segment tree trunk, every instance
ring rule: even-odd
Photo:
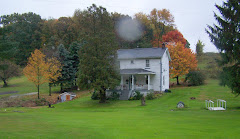
[[[61,88],[60,92],[63,93],[63,84],[61,82],[60,86]]]
[[[49,84],[49,96],[51,96],[51,84]]]
[[[178,76],[176,77],[177,81],[177,85],[180,85],[179,81],[179,77]]]
[[[37,86],[38,90],[38,99],[40,99],[39,94],[39,85]]]
[[[102,88],[100,91],[100,99],[99,103],[106,103],[106,89]]]
[[[3,87],[7,87],[8,85],[5,79],[3,80],[4,84]]]

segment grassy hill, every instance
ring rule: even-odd
[[[78,99],[64,103],[54,104],[55,108],[49,108],[45,107],[37,108],[24,108],[20,107],[14,108],[4,108],[0,109],[0,117],[1,121],[0,128],[0,138],[37,138],[92,138],[238,138],[240,129],[239,124],[240,106],[239,102],[240,98],[233,95],[228,88],[218,86],[218,81],[214,80],[208,80],[206,85],[197,87],[189,87],[173,88],[171,93],[167,93],[158,99],[146,101],[147,106],[140,106],[140,101],[111,101],[106,104],[99,104],[98,101],[91,100],[88,93]],[[210,111],[206,110],[204,100],[209,99],[215,100],[218,99],[225,99],[227,102],[227,111]],[[179,101],[183,101],[187,106],[187,108],[177,110],[176,105]],[[196,100],[191,100],[190,97],[196,97]]]
[[[207,52],[209,53],[205,53],[200,57],[198,57],[198,66],[200,69],[204,71],[204,72],[207,76],[207,77],[211,78],[218,79],[219,74],[221,70],[221,68],[219,68],[217,61],[221,59],[220,54],[218,53]]]
[[[218,59],[220,59],[220,55],[219,53],[207,52],[208,53],[204,53],[201,57],[198,58],[198,67],[201,69],[206,69],[209,64],[217,64],[216,61]]]
[[[22,77],[16,77],[12,78],[8,81],[9,85],[9,87],[7,87],[1,88],[3,86],[3,82],[0,82],[0,89],[0,93],[7,92],[13,92],[17,91],[17,93],[13,93],[16,94],[22,94],[34,92],[37,92],[37,88],[32,82],[28,81],[28,79],[24,76],[20,76]],[[49,90],[47,82],[46,84],[41,85],[40,88],[40,94],[46,94],[50,93],[48,92]],[[60,90],[60,87],[56,86],[57,87],[52,87],[52,91],[55,92]],[[0,95],[0,99],[2,97],[6,97],[12,95],[14,94],[5,94],[7,95]]]
[[[194,87],[177,87],[171,88],[172,93],[167,93],[155,100],[146,100],[146,106],[140,106],[140,101],[110,101],[105,104],[99,104],[97,100],[90,100],[90,94],[86,92],[82,94],[80,98],[67,102],[55,104],[55,108],[40,107],[30,108],[18,107],[0,108],[0,138],[239,138],[240,126],[240,122],[239,118],[240,112],[240,97],[235,97],[227,87],[219,86],[217,80],[212,79],[208,79],[205,85]],[[0,92],[19,89],[20,93],[36,91],[34,85],[29,83],[24,76],[20,78],[14,78],[9,82],[13,86],[5,90],[0,89]],[[227,101],[227,111],[210,111],[205,109],[205,99],[210,99],[216,102],[216,99],[223,99]],[[204,70],[209,64],[209,58],[214,59],[212,55],[205,55],[199,65]],[[175,108],[179,101],[185,102],[186,108],[181,109]],[[47,94],[47,85],[44,85],[41,92]],[[192,101],[191,97],[197,98]],[[60,89],[56,87],[55,90]]]

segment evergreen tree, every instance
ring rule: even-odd
[[[119,82],[119,77],[115,67],[115,59],[117,47],[117,43],[115,42],[115,38],[113,22],[109,14],[104,7],[98,7],[94,4],[86,10],[88,11],[84,11],[84,15],[82,21],[83,25],[82,36],[86,42],[80,50],[79,54],[80,60],[78,76],[78,85],[82,88],[90,88],[94,89],[100,93],[100,103],[104,103],[106,100],[106,89],[110,88],[114,88]]]
[[[203,45],[202,41],[198,40],[197,44],[196,45],[196,50],[197,56],[201,56],[203,54],[203,50],[204,44]]]
[[[74,75],[75,75],[74,84],[75,86],[76,84],[76,74],[78,70],[79,61],[79,57],[78,52],[81,46],[82,45],[76,42],[74,42],[70,45],[69,49],[70,55],[70,61],[71,59],[73,63],[72,63]]]
[[[239,0],[228,0],[227,2],[223,2],[223,6],[216,5],[217,9],[220,11],[221,15],[214,14],[214,16],[218,23],[218,25],[214,24],[213,26],[208,26],[208,30],[206,30],[209,35],[211,39],[211,40],[220,52],[222,59],[220,63],[223,67],[223,70],[221,76],[221,83],[222,85],[226,85],[231,88],[233,93],[240,94],[240,40],[239,42],[240,36],[240,10],[240,4]]]
[[[61,75],[58,79],[57,84],[60,84],[61,88],[61,92],[62,92],[67,88],[71,88],[73,85],[75,78],[75,74],[73,66],[73,62],[70,58],[70,54],[64,46],[65,45],[60,44],[58,47],[57,54],[58,60],[60,61],[62,68]]]
[[[186,45],[185,46],[186,48],[190,48],[190,44],[186,39]]]

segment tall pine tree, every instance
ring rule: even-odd
[[[117,47],[117,44],[115,40],[114,28],[113,23],[109,14],[104,7],[98,7],[93,4],[88,10],[83,12],[85,14],[82,19],[83,27],[82,33],[83,38],[86,42],[80,50],[79,56],[80,58],[78,81],[79,86],[82,88],[88,87],[100,92],[100,103],[104,103],[106,100],[106,89],[110,88],[114,88],[119,82],[119,77],[115,67],[115,59]]]
[[[61,74],[62,74],[58,79],[57,84],[60,84],[61,90],[62,93],[64,91],[64,89],[71,88],[73,86],[75,78],[75,74],[73,66],[73,62],[70,58],[70,54],[64,46],[65,45],[61,44],[58,46],[57,55],[58,59],[60,62],[62,66],[62,69]]]
[[[82,45],[76,42],[74,42],[70,45],[69,49],[70,55],[70,60],[72,60],[73,72],[74,72],[73,74],[75,75],[74,79],[75,77],[74,82],[74,86],[76,86],[76,80],[77,76],[76,75],[78,71],[79,60],[79,56],[78,53],[81,46]]]
[[[206,30],[209,35],[210,36],[211,40],[220,52],[222,59],[220,64],[223,66],[223,70],[221,76],[221,83],[222,85],[226,85],[231,88],[233,93],[240,94],[240,40],[239,42],[240,36],[240,1],[238,0],[228,0],[227,2],[223,2],[223,6],[217,5],[216,6],[217,8],[221,14],[221,15],[214,14],[214,16],[218,23],[218,25],[214,24],[213,26],[208,26],[208,30]]]

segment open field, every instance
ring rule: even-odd
[[[37,92],[37,88],[32,82],[28,81],[26,77],[24,76],[20,76],[22,77],[16,77],[12,78],[8,81],[9,85],[9,87],[8,87],[0,88],[0,94],[4,92],[11,92],[18,91],[17,93],[11,94],[0,95],[0,99],[2,97],[4,97],[17,94],[22,94],[34,92]],[[49,92],[48,84],[47,83],[40,86],[40,94],[48,94]],[[60,89],[60,87],[56,86],[58,87],[52,87],[52,92],[59,91]],[[0,87],[2,87],[3,83],[1,80],[0,85]]]
[[[196,87],[175,86],[171,89],[173,93],[167,93],[158,99],[152,100],[146,100],[146,106],[140,106],[140,101],[110,101],[105,104],[99,104],[97,100],[91,100],[88,91],[80,92],[81,97],[72,101],[56,104],[54,108],[47,108],[46,106],[30,108],[16,107],[4,108],[0,108],[0,138],[239,138],[240,128],[240,122],[239,118],[240,112],[240,97],[235,97],[227,87],[219,86],[217,80],[208,79],[205,85]],[[19,94],[32,92],[36,92],[35,86],[24,77],[10,79],[10,88],[0,88],[0,92],[13,91],[19,91]],[[217,99],[223,99],[227,101],[227,111],[210,111],[205,109],[205,99],[210,99],[216,102]],[[205,69],[210,57],[206,54],[199,64],[200,69]],[[41,87],[41,94],[48,95],[48,86],[46,84]],[[187,107],[183,109],[177,109],[176,105],[179,101],[183,101]],[[53,91],[58,91],[60,87],[54,87]],[[195,97],[195,100],[191,100],[190,97]],[[9,95],[0,95],[4,97]],[[177,81],[172,79],[171,82]]]
[[[37,138],[75,138],[79,137],[86,138],[238,138],[240,130],[240,119],[239,121],[240,110],[239,97],[235,97],[231,94],[229,89],[219,86],[217,80],[208,80],[207,85],[196,87],[191,87],[173,88],[171,93],[166,94],[158,99],[146,101],[147,106],[140,106],[140,101],[111,101],[106,104],[100,104],[96,101],[90,99],[90,95],[87,93],[80,98],[72,101],[53,105],[56,107],[51,109],[46,107],[34,108],[24,108],[20,107],[16,108],[6,108],[0,109],[0,137],[3,138]],[[227,111],[210,111],[206,110],[204,100],[206,99],[211,99],[216,101],[216,99],[225,99],[227,102]],[[179,101],[183,101],[187,106],[187,108],[177,110],[176,105]],[[190,97],[196,97],[196,100],[191,100]]]

